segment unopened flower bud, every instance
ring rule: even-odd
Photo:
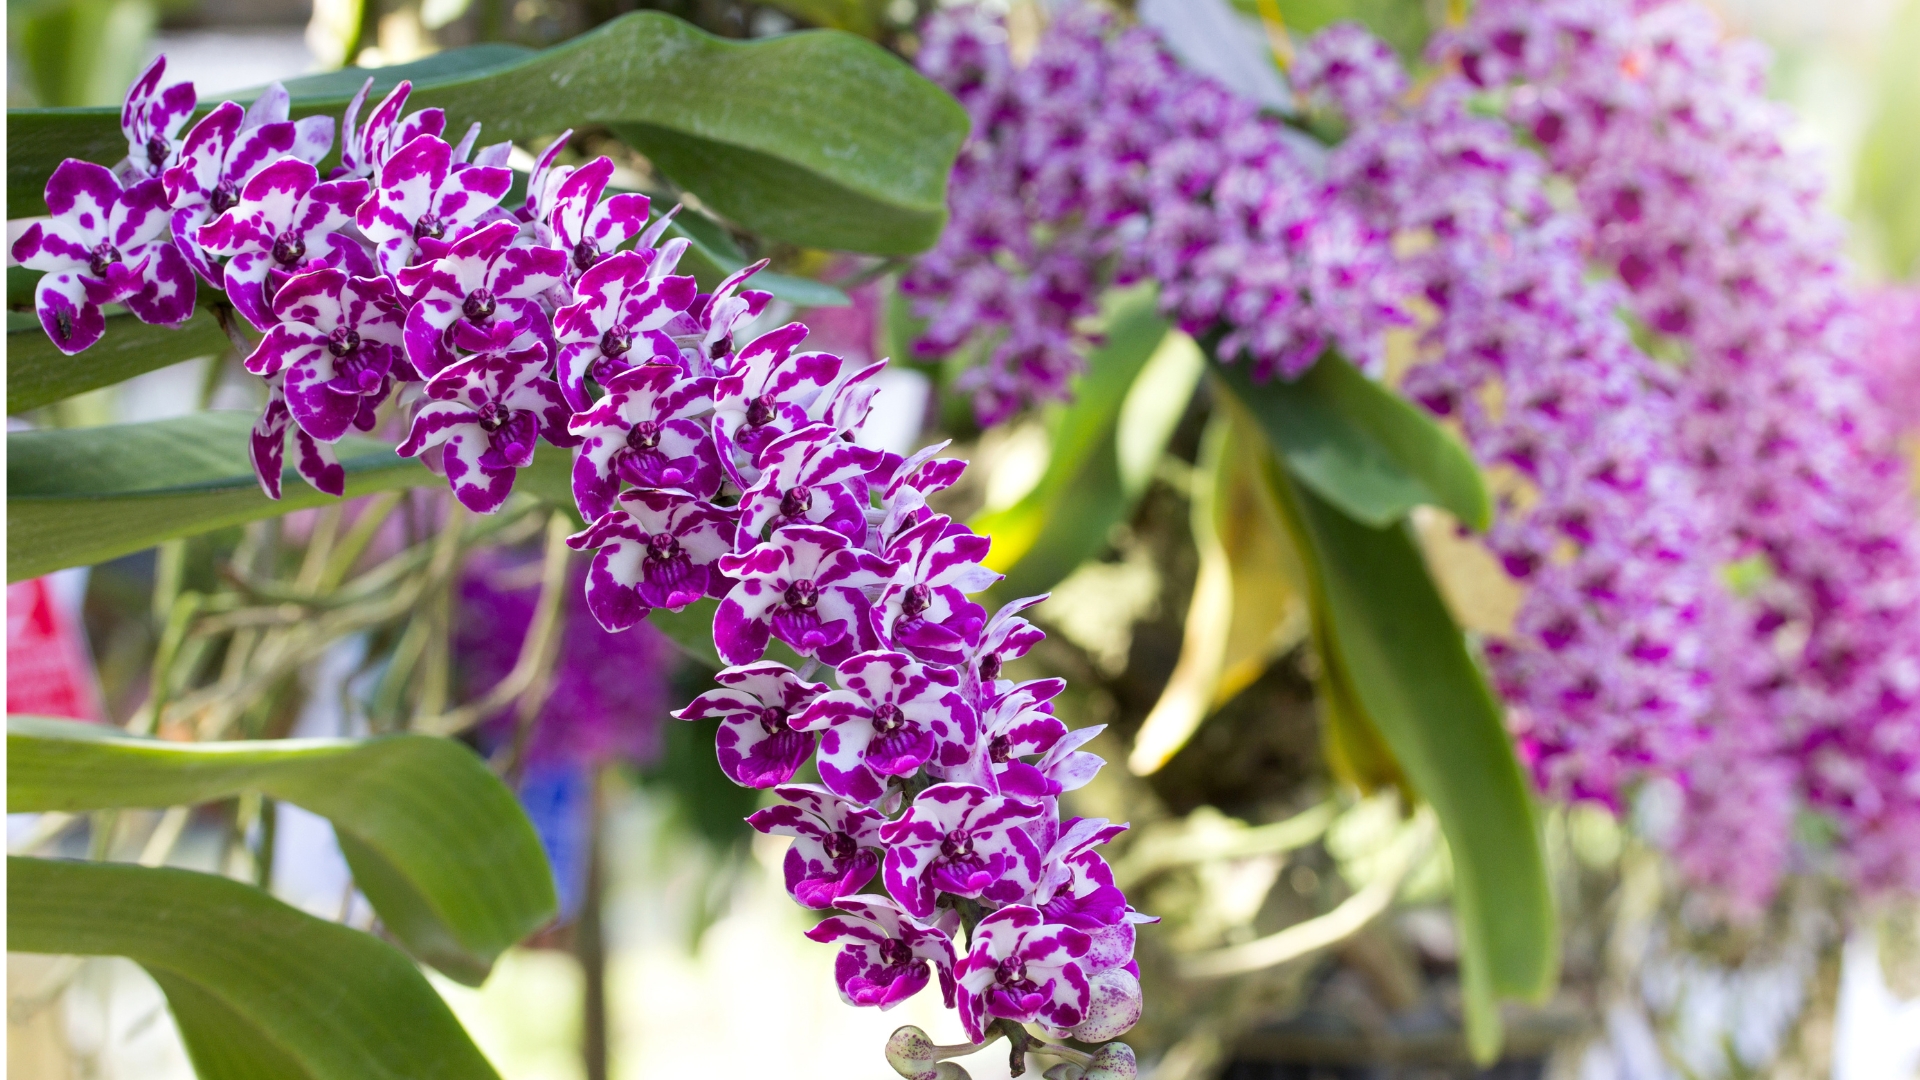
[[[887,1062],[902,1076],[914,1080],[933,1080],[940,1057],[936,1043],[921,1029],[913,1024],[899,1027],[890,1037],[886,1047]]]
[[[928,1076],[928,1080],[971,1080],[970,1074],[959,1063],[952,1061],[943,1061],[938,1064]]]
[[[1125,1033],[1138,1021],[1142,1011],[1142,990],[1136,977],[1122,968],[1114,968],[1091,975],[1089,1004],[1084,1021],[1070,1032],[1075,1038],[1088,1042],[1104,1042]]]
[[[1055,1064],[1043,1073],[1043,1080],[1083,1080],[1086,1072],[1077,1065],[1064,1061]]]
[[[1126,1043],[1110,1042],[1094,1053],[1092,1061],[1085,1072],[1084,1080],[1136,1080],[1138,1070],[1134,1052]]]

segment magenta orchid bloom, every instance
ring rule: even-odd
[[[865,508],[868,501],[865,477],[880,462],[881,452],[841,439],[835,429],[823,423],[802,428],[767,445],[758,456],[759,479],[744,491],[738,504],[742,515],[735,545],[741,550],[750,549],[765,533],[793,524],[817,525],[839,532],[855,545],[864,543],[868,529]]]
[[[178,163],[166,171],[163,180],[171,209],[170,228],[183,254],[201,277],[216,288],[224,287],[222,267],[206,257],[194,239],[200,226],[237,205],[246,182],[271,163],[288,155],[317,165],[332,146],[333,121],[329,116],[308,117],[294,123],[287,120],[289,105],[287,91],[274,82],[248,110],[233,102],[223,102],[191,129],[180,152]]]
[[[1096,933],[1110,926],[1155,920],[1131,912],[1121,891],[1116,887],[1110,866],[1094,849],[1124,832],[1127,826],[1110,824],[1104,819],[1079,818],[1069,822],[1043,858],[1041,877],[1031,899],[1052,922]]]
[[[766,309],[772,298],[771,294],[760,290],[744,290],[741,285],[769,263],[763,259],[740,269],[724,279],[712,294],[701,294],[687,312],[669,329],[692,373],[719,375],[729,372],[734,351],[733,333]]]
[[[495,513],[510,495],[516,470],[530,465],[539,438],[564,447],[572,444],[565,428],[567,410],[554,382],[545,373],[549,358],[543,346],[502,354],[492,353],[473,356],[442,371],[425,385],[428,402],[415,416],[407,439],[395,451],[405,458],[435,452],[422,460],[446,476],[457,499],[476,513]]]
[[[394,275],[417,260],[426,244],[452,244],[494,210],[513,182],[510,168],[473,166],[455,170],[452,148],[435,135],[417,135],[379,165],[378,187],[359,207],[356,220],[363,233],[375,244],[380,271]]]
[[[254,327],[265,332],[273,326],[272,294],[288,277],[308,269],[335,265],[356,276],[371,276],[373,271],[358,242],[340,232],[367,196],[368,184],[357,179],[321,182],[313,164],[294,158],[282,158],[256,173],[242,189],[239,203],[197,231],[195,241],[208,256],[228,258],[222,275],[229,301]]]
[[[818,696],[792,725],[798,730],[821,733],[819,772],[826,786],[838,794],[869,804],[878,803],[887,792],[887,778],[911,776],[924,765],[956,767],[967,762],[976,737],[976,714],[958,691],[958,674],[950,668],[924,666],[902,653],[878,651],[857,654],[837,664],[841,689]]]
[[[597,550],[586,583],[586,601],[595,618],[610,632],[624,630],[644,619],[653,607],[677,611],[703,597],[725,595],[733,583],[715,564],[731,550],[736,515],[683,492],[647,489],[624,492],[617,508],[601,516],[587,529],[568,539],[573,548]]]
[[[269,381],[269,401],[249,436],[249,458],[264,492],[271,500],[281,499],[286,443],[290,429],[295,445],[295,465],[297,473],[311,486],[323,493],[339,497],[344,495],[345,473],[328,445],[317,441],[293,424],[282,387],[278,381]]]
[[[817,785],[786,785],[773,790],[784,801],[749,816],[748,823],[762,833],[795,837],[784,859],[783,869],[787,890],[803,906],[816,910],[838,906],[837,901],[861,889],[873,879],[881,863],[880,829],[887,820],[879,811],[845,799]]]
[[[401,351],[403,308],[390,280],[383,277],[351,277],[340,269],[327,268],[294,276],[276,294],[272,303],[276,322],[245,362],[249,371],[270,379],[284,377],[284,393],[291,416],[304,432],[322,442],[335,442],[353,428],[372,429],[375,409],[386,396],[396,375],[411,382],[417,378]]]
[[[711,410],[711,379],[684,379],[676,366],[650,364],[626,370],[610,382],[609,393],[589,410],[574,413],[568,430],[581,441],[573,464],[572,487],[581,514],[592,520],[610,509],[623,481],[639,487],[681,490],[701,498],[712,498],[719,490],[723,476],[709,431],[698,419]]]
[[[885,825],[881,834],[888,847],[884,868],[886,889],[908,912],[922,919],[932,916],[939,892],[1001,904],[1017,903],[1030,892],[1040,873],[1040,853],[1027,829],[1045,813],[1039,803],[1000,796],[973,784],[941,783],[921,791],[903,816]]]
[[[401,81],[370,113],[364,126],[359,123],[360,110],[376,81],[370,76],[352,99],[343,117],[341,132],[341,160],[340,175],[374,180],[383,164],[397,151],[422,135],[439,136],[444,132],[445,120],[443,109],[433,108],[402,116],[411,88],[411,81]]]
[[[956,990],[952,934],[958,931],[958,913],[947,909],[933,926],[923,924],[901,910],[898,905],[882,896],[858,896],[841,899],[834,904],[844,913],[829,917],[805,933],[812,941],[843,946],[835,961],[835,978],[844,1001],[853,1006],[876,1006],[885,1011],[920,992],[937,972],[947,1007],[953,1008]]]
[[[788,526],[749,552],[730,554],[719,559],[719,570],[738,581],[718,607],[714,625],[715,644],[722,659],[730,664],[750,663],[763,655],[771,634],[802,654],[833,663],[878,644],[868,625],[870,606],[863,590],[881,583],[891,567],[876,555],[854,547],[839,533],[813,526]]]
[[[714,437],[721,451],[722,461],[737,485],[745,488],[759,478],[753,463],[761,450],[778,438],[820,420],[812,406],[840,380],[846,361],[832,354],[817,352],[795,354],[793,350],[807,337],[807,328],[799,323],[791,323],[761,335],[739,352],[729,373],[720,379],[715,390]]]
[[[647,195],[627,193],[601,198],[614,169],[614,163],[603,155],[572,171],[554,186],[548,220],[553,245],[568,258],[567,276],[571,281],[594,267],[600,260],[646,230],[650,203]]]
[[[940,459],[935,456],[951,444],[949,440],[926,447],[907,459],[888,452],[883,463],[871,476],[872,484],[882,492],[878,529],[878,542],[883,548],[893,543],[903,529],[933,513],[927,507],[927,498],[951,487],[964,473],[967,463],[961,459]]]
[[[984,591],[1004,576],[981,565],[992,542],[943,515],[932,515],[903,531],[887,549],[887,557],[898,565],[874,606],[877,632],[901,649],[929,662],[958,665],[966,657],[966,645],[977,640],[987,615],[984,608],[966,599],[967,594]]]
[[[1083,961],[1093,947],[1090,936],[1082,930],[1049,923],[1042,912],[1028,905],[1005,907],[984,918],[974,929],[969,953],[956,965],[961,1019],[971,1039],[983,1040],[986,1025],[995,1017],[1022,1023],[1039,1022],[1052,1034],[1063,1037],[1086,1019],[1092,989]]]
[[[1066,687],[1063,679],[1046,679],[1026,683],[997,697],[991,706],[981,711],[981,740],[994,778],[991,785],[1006,794],[1034,798],[1058,795],[1062,789],[1048,780],[1037,767],[1018,759],[1048,753],[1067,733],[1066,725],[1053,715],[1049,701]]]
[[[707,691],[674,715],[682,720],[720,719],[716,742],[717,756],[723,772],[739,786],[764,789],[786,783],[814,752],[815,736],[794,726],[799,714],[828,687],[805,680],[781,663],[767,661],[725,669],[714,677],[725,689]],[[863,885],[878,865],[876,857],[867,877],[851,887]]]
[[[90,347],[105,331],[103,304],[122,302],[142,321],[174,327],[191,316],[195,301],[192,271],[171,241],[162,236],[166,215],[162,182],[148,179],[123,190],[109,169],[69,158],[56,168],[44,192],[52,221],[32,223],[13,245],[13,258],[27,268],[46,271],[36,287],[35,302],[41,325],[58,349],[69,356]]]
[[[178,132],[191,116],[197,103],[197,95],[192,82],[184,81],[161,87],[167,59],[163,55],[155,58],[129,88],[121,115],[121,128],[130,148],[127,156],[112,171],[124,185],[130,187],[143,180],[160,178],[178,160],[180,149],[177,139]]]
[[[564,259],[552,249],[518,244],[519,226],[510,219],[481,226],[452,243],[441,257],[401,269],[394,277],[412,301],[406,320],[406,350],[413,367],[430,377],[457,360],[452,331],[461,322],[486,331],[497,325],[512,325],[514,348],[524,348],[546,339],[547,316],[536,298],[561,280]]]
[[[682,240],[657,251],[622,251],[599,260],[573,283],[574,301],[556,310],[553,321],[557,345],[560,382],[572,408],[585,412],[591,403],[586,381],[591,378],[605,385],[622,370],[650,362],[678,361],[677,351],[663,329],[693,301],[697,287],[692,277],[671,274],[686,243]]]

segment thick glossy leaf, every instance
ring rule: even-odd
[[[1123,479],[1119,449],[1120,419],[1131,389],[1168,337],[1168,324],[1158,316],[1153,291],[1145,287],[1111,295],[1104,316],[1104,344],[1089,355],[1087,372],[1076,381],[1072,404],[1058,408],[1049,418],[1050,455],[1046,471],[1039,483],[1013,506],[981,515],[971,523],[976,530],[993,538],[988,564],[1008,576],[995,590],[1005,597],[1031,595],[1046,591],[1103,548],[1112,527],[1130,515],[1144,484],[1130,491]],[[1156,461],[1168,432],[1162,431],[1149,456],[1137,447],[1129,452]]]
[[[444,107],[452,133],[482,121],[486,139],[528,139],[592,125],[608,125],[713,210],[760,234],[806,246],[888,254],[912,253],[932,246],[945,222],[945,183],[968,124],[958,104],[900,60],[870,42],[836,31],[807,32],[748,43],[722,40],[663,14],[638,11],[538,54],[459,50],[434,58],[435,69],[374,69],[380,89],[417,72],[411,107]],[[43,185],[62,157],[74,156],[109,164],[125,154],[116,110],[24,110],[9,112],[8,198],[10,218],[43,213]],[[340,111],[362,72],[290,83],[297,114]]]
[[[369,740],[291,740],[179,743],[135,737],[101,725],[13,716],[8,721],[8,812],[85,810],[198,804],[256,790],[330,819],[359,886],[388,928],[413,954],[462,982],[478,985],[499,953],[548,921],[557,909],[551,874],[536,835],[513,795],[469,748],[449,740],[409,734]]]
[[[239,412],[206,412],[154,423],[8,433],[8,580],[15,581],[67,567],[105,561],[171,539],[338,501],[311,488],[289,467],[283,476],[283,499],[276,502],[262,494],[247,458],[247,439],[254,417]],[[416,461],[397,457],[387,445],[371,439],[347,438],[334,447],[346,474],[346,497],[440,481]]]
[[[1432,29],[1431,8],[1421,0],[1276,0],[1271,9],[1278,11],[1287,29],[1298,38],[1336,22],[1350,20],[1361,22],[1391,45],[1406,59],[1417,60]],[[1257,17],[1265,16],[1260,0],[1232,0],[1233,5],[1244,13]]]
[[[488,1080],[497,1077],[439,996],[408,958],[370,935],[305,914],[250,886],[223,877],[175,869],[9,857],[7,879],[8,949],[22,952],[129,957],[152,973],[165,992],[201,1080]]]
[[[1490,1059],[1500,1043],[1498,997],[1542,998],[1551,991],[1558,971],[1557,928],[1532,801],[1501,720],[1501,713],[1429,576],[1408,526],[1371,527],[1353,519],[1275,465],[1266,472],[1304,556],[1321,625],[1317,630],[1323,656],[1341,690],[1338,720],[1360,721],[1383,741],[1416,793],[1435,807],[1452,852],[1456,918],[1460,927],[1469,1039],[1477,1058]]]
[[[108,317],[103,340],[80,356],[62,355],[39,328],[9,332],[7,339],[7,411],[18,414],[185,360],[224,353],[231,345],[211,314],[202,308],[179,330],[147,325],[127,314]]]
[[[1490,522],[1491,503],[1477,467],[1460,442],[1423,411],[1364,374],[1331,351],[1293,383],[1275,378],[1256,385],[1243,364],[1215,366],[1216,378],[1247,408],[1287,463],[1291,474],[1355,519],[1373,526],[1400,521],[1416,504],[1444,507],[1472,528],[1483,529]]]

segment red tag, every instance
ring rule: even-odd
[[[7,591],[7,713],[103,721],[104,713],[91,658],[76,616],[60,603],[47,577],[9,584]]]

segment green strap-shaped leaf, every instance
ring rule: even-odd
[[[177,329],[146,325],[128,314],[108,317],[103,339],[80,356],[63,355],[39,327],[7,334],[7,411],[16,415],[185,360],[224,353],[231,345],[208,310],[201,307],[185,325]]]
[[[338,501],[314,490],[288,466],[283,476],[281,501],[269,500],[260,489],[246,453],[253,416],[238,412],[205,412],[157,422],[8,433],[8,581],[16,581],[70,566],[94,564],[175,538]],[[417,461],[401,458],[378,440],[349,437],[333,447],[346,473],[346,498],[438,481]]]
[[[1417,504],[1443,507],[1471,528],[1484,529],[1490,521],[1491,504],[1479,471],[1461,443],[1424,412],[1331,351],[1292,383],[1276,378],[1255,384],[1245,364],[1215,365],[1218,382],[1240,400],[1287,463],[1290,474],[1358,521],[1377,526],[1399,521]]]
[[[1296,483],[1275,461],[1266,472],[1306,563],[1316,606],[1318,643],[1341,690],[1342,722],[1364,721],[1384,742],[1412,788],[1435,808],[1451,849],[1469,1040],[1477,1058],[1490,1061],[1501,1041],[1497,998],[1543,999],[1557,980],[1559,939],[1533,803],[1502,722],[1500,710],[1447,612],[1405,523],[1377,528],[1355,521],[1304,483]]]
[[[27,953],[128,956],[152,973],[165,992],[200,1080],[495,1080],[495,1073],[419,970],[397,951],[369,935],[306,914],[252,887],[219,876],[175,869],[9,857],[7,876],[8,949]]]
[[[994,541],[988,564],[1008,575],[995,592],[1008,597],[1043,593],[1103,548],[1113,526],[1129,517],[1143,487],[1124,484],[1117,441],[1122,410],[1131,388],[1167,335],[1170,325],[1159,316],[1153,289],[1141,288],[1110,295],[1104,321],[1104,343],[1089,354],[1086,372],[1075,381],[1073,403],[1059,408],[1049,420],[1050,458],[1041,481],[1013,506],[978,516],[971,526]],[[1152,448],[1150,457],[1157,460],[1160,448]]]
[[[296,115],[340,111],[363,76],[372,74],[380,91],[409,76],[416,82],[409,108],[443,107],[450,133],[481,121],[485,138],[522,140],[590,125],[608,125],[716,211],[765,236],[806,246],[886,254],[913,253],[932,246],[945,222],[945,182],[969,125],[959,105],[902,61],[870,42],[835,30],[801,33],[749,43],[722,40],[666,15],[638,11],[538,54],[455,51],[412,67],[345,73],[288,82]],[[110,165],[126,153],[116,109],[9,111],[8,216],[43,214],[42,191],[55,165],[69,155]]]
[[[551,874],[535,834],[513,795],[465,745],[412,734],[368,740],[295,740],[177,743],[137,737],[100,725],[26,717],[8,717],[8,812],[191,805],[256,790],[330,819],[357,882],[389,930],[415,955],[462,982],[478,985],[499,953],[548,921],[557,909]]]

